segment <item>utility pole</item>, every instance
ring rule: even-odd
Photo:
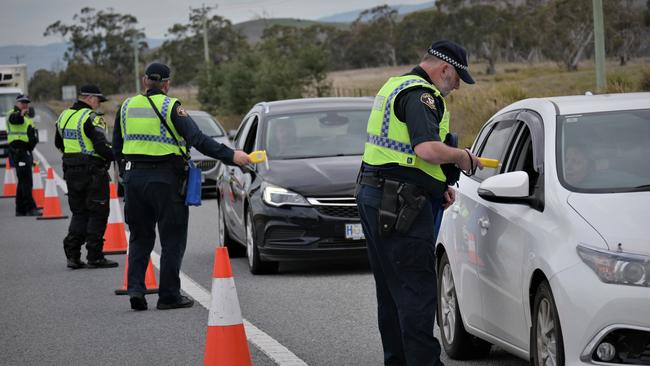
[[[140,93],[141,87],[140,88],[139,67],[139,43],[137,39],[137,38],[133,40],[134,56],[134,70],[135,80],[136,94]]]
[[[606,88],[605,59],[605,49],[604,45],[605,41],[604,28],[604,18],[603,13],[602,0],[593,0],[594,31],[595,52],[596,80],[597,88],[598,92],[604,92]]]
[[[20,60],[24,58],[26,56],[22,55],[16,55],[11,57],[9,57],[16,60],[16,64],[20,64]]]
[[[203,31],[204,53],[204,60],[206,64],[206,67],[209,63],[209,55],[208,42],[207,23],[207,19],[208,11],[211,9],[206,9],[205,4],[203,4]]]

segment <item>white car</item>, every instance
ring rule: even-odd
[[[472,147],[474,154],[499,160],[499,168],[478,170],[473,177],[461,177],[455,204],[445,212],[436,248],[438,263],[438,319],[443,347],[451,358],[469,358],[485,356],[492,343],[536,365],[650,365],[650,93],[613,94],[527,99],[503,108],[485,124]]]

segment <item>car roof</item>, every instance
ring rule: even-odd
[[[333,108],[371,108],[374,98],[370,97],[323,97],[321,98],[311,98],[291,99],[269,102],[263,102],[259,103],[254,107],[262,107],[264,114],[277,114],[290,112],[295,113],[295,112],[319,110]]]
[[[551,103],[555,109],[557,115],[565,115],[602,112],[620,110],[625,110],[646,109],[650,108],[650,92],[642,92],[640,93],[602,94],[598,95],[584,95],[564,96],[537,98],[526,99],[512,104],[497,113],[498,114],[527,107],[533,101]]]

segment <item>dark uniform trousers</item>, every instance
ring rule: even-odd
[[[33,182],[32,173],[33,157],[31,152],[22,148],[17,148],[9,147],[9,154],[11,166],[15,168],[17,180],[16,203],[16,213],[24,214],[35,209],[36,205],[32,195]]]
[[[80,259],[81,247],[86,244],[88,261],[94,261],[104,258],[102,251],[107,222],[110,211],[109,198],[109,177],[105,167],[90,163],[77,165],[63,163],[64,175],[68,190],[68,201],[72,216],[67,236],[64,240],[64,249],[67,257],[73,259]]]
[[[381,205],[382,190],[371,186],[361,185],[358,189],[356,199],[365,236],[367,240],[369,259],[376,283],[376,292],[378,304],[378,320],[384,353],[384,365],[417,366],[429,366],[442,365],[439,360],[441,348],[439,342],[433,335],[437,296],[434,246],[434,212],[438,211],[442,200],[428,200],[407,234],[394,233],[385,238],[380,237],[379,224],[379,209]]]
[[[128,295],[145,294],[145,273],[156,238],[155,229],[157,224],[160,237],[161,250],[159,294],[159,301],[166,303],[174,303],[180,301],[180,280],[179,276],[182,259],[186,248],[189,211],[180,192],[183,171],[179,169],[161,167],[138,169],[136,164],[135,168],[125,172],[123,183],[125,188],[125,220],[129,227],[130,233],[128,260]]]

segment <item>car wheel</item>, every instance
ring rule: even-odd
[[[537,366],[564,366],[564,355],[562,331],[556,307],[550,286],[547,281],[541,283],[536,292],[533,309],[531,335],[532,365]]]
[[[456,294],[454,281],[449,261],[446,253],[444,253],[438,266],[438,274],[437,278],[438,286],[438,324],[440,329],[442,344],[445,351],[450,358],[455,359],[469,359],[485,357],[489,352],[491,348],[491,344],[466,332],[464,327]]]
[[[217,246],[224,246],[228,248],[228,252],[230,257],[240,257],[244,256],[246,252],[244,246],[238,243],[230,237],[225,221],[225,217],[222,206],[218,200],[218,222],[219,226],[218,235],[218,241]]]
[[[264,274],[277,273],[279,266],[279,262],[262,261],[260,257],[259,250],[255,241],[254,225],[252,219],[252,214],[249,209],[247,213],[245,225],[246,225],[246,235],[247,253],[250,272],[254,274]]]

